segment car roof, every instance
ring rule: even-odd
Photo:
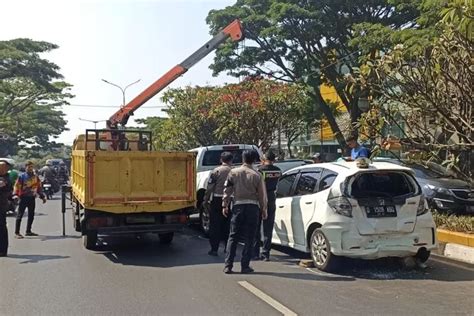
[[[299,171],[310,170],[316,168],[325,168],[336,172],[348,176],[364,171],[385,170],[400,171],[409,172],[414,175],[414,171],[409,168],[395,164],[387,162],[371,162],[368,168],[361,168],[357,167],[356,162],[352,161],[346,162],[345,160],[340,162],[336,162],[313,164],[305,165],[294,168],[288,171]]]
[[[221,145],[216,145],[204,146],[191,149],[190,151],[208,150],[223,150],[225,146],[226,147],[238,147],[238,149],[245,149],[249,148],[250,149],[254,149],[258,147],[256,145],[246,144],[223,144]]]

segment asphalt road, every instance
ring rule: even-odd
[[[61,237],[61,217],[59,199],[39,206],[33,229],[41,236],[19,240],[13,239],[14,218],[8,218],[10,240],[9,257],[0,259],[0,315],[278,315],[285,314],[313,315],[474,315],[474,267],[437,258],[430,259],[425,270],[407,270],[391,260],[371,261],[346,261],[344,270],[337,274],[328,274],[300,267],[296,263],[305,255],[284,249],[272,252],[272,262],[253,262],[256,271],[254,275],[223,275],[223,254],[216,258],[207,256],[208,243],[193,226],[177,236],[170,246],[160,245],[156,236],[104,238],[98,251],[84,250],[79,235],[73,231],[70,216],[66,218],[66,237]],[[22,233],[26,224],[26,217],[22,224]],[[239,271],[240,267],[237,263],[234,270]]]

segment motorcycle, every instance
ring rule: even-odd
[[[51,200],[53,196],[54,192],[53,185],[48,181],[45,179],[42,183],[42,188],[43,192],[48,200]]]

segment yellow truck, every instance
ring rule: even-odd
[[[87,130],[85,135],[78,136],[73,146],[71,169],[71,184],[74,226],[76,230],[82,233],[84,246],[92,250],[96,245],[98,234],[109,235],[143,233],[158,233],[161,242],[168,243],[172,241],[174,232],[181,230],[187,222],[188,214],[195,206],[195,180],[196,176],[195,165],[195,154],[187,152],[166,152],[150,151],[151,133],[146,131],[120,131],[119,133],[128,135],[127,146],[128,150],[111,151],[107,149],[111,140],[106,138],[111,134],[100,130]]]
[[[121,234],[154,232],[159,234],[161,242],[168,243],[172,241],[174,232],[183,228],[187,221],[188,215],[196,205],[196,187],[195,152],[162,152],[152,151],[152,136],[150,132],[139,130],[133,131],[124,128],[130,116],[141,106],[183,74],[190,68],[227,40],[238,41],[243,40],[243,30],[239,20],[235,20],[182,62],[171,69],[128,103],[122,107],[107,120],[107,128],[100,130],[86,130],[85,135],[79,135],[75,140],[73,147],[71,169],[71,186],[74,226],[76,230],[82,233],[84,246],[89,249],[96,247],[98,234]]]

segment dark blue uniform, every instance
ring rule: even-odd
[[[267,194],[268,204],[268,217],[264,221],[260,220],[257,231],[254,247],[254,257],[259,257],[261,255],[264,260],[268,260],[270,255],[271,244],[274,224],[276,207],[276,192],[278,181],[281,176],[281,169],[273,165],[261,165],[258,170],[262,175],[264,179]],[[263,226],[263,246],[260,254],[261,233],[261,226]]]
[[[8,248],[8,235],[6,219],[6,214],[8,209],[9,203],[9,199],[12,195],[13,187],[8,174],[0,175],[0,235],[0,256],[6,256]]]

